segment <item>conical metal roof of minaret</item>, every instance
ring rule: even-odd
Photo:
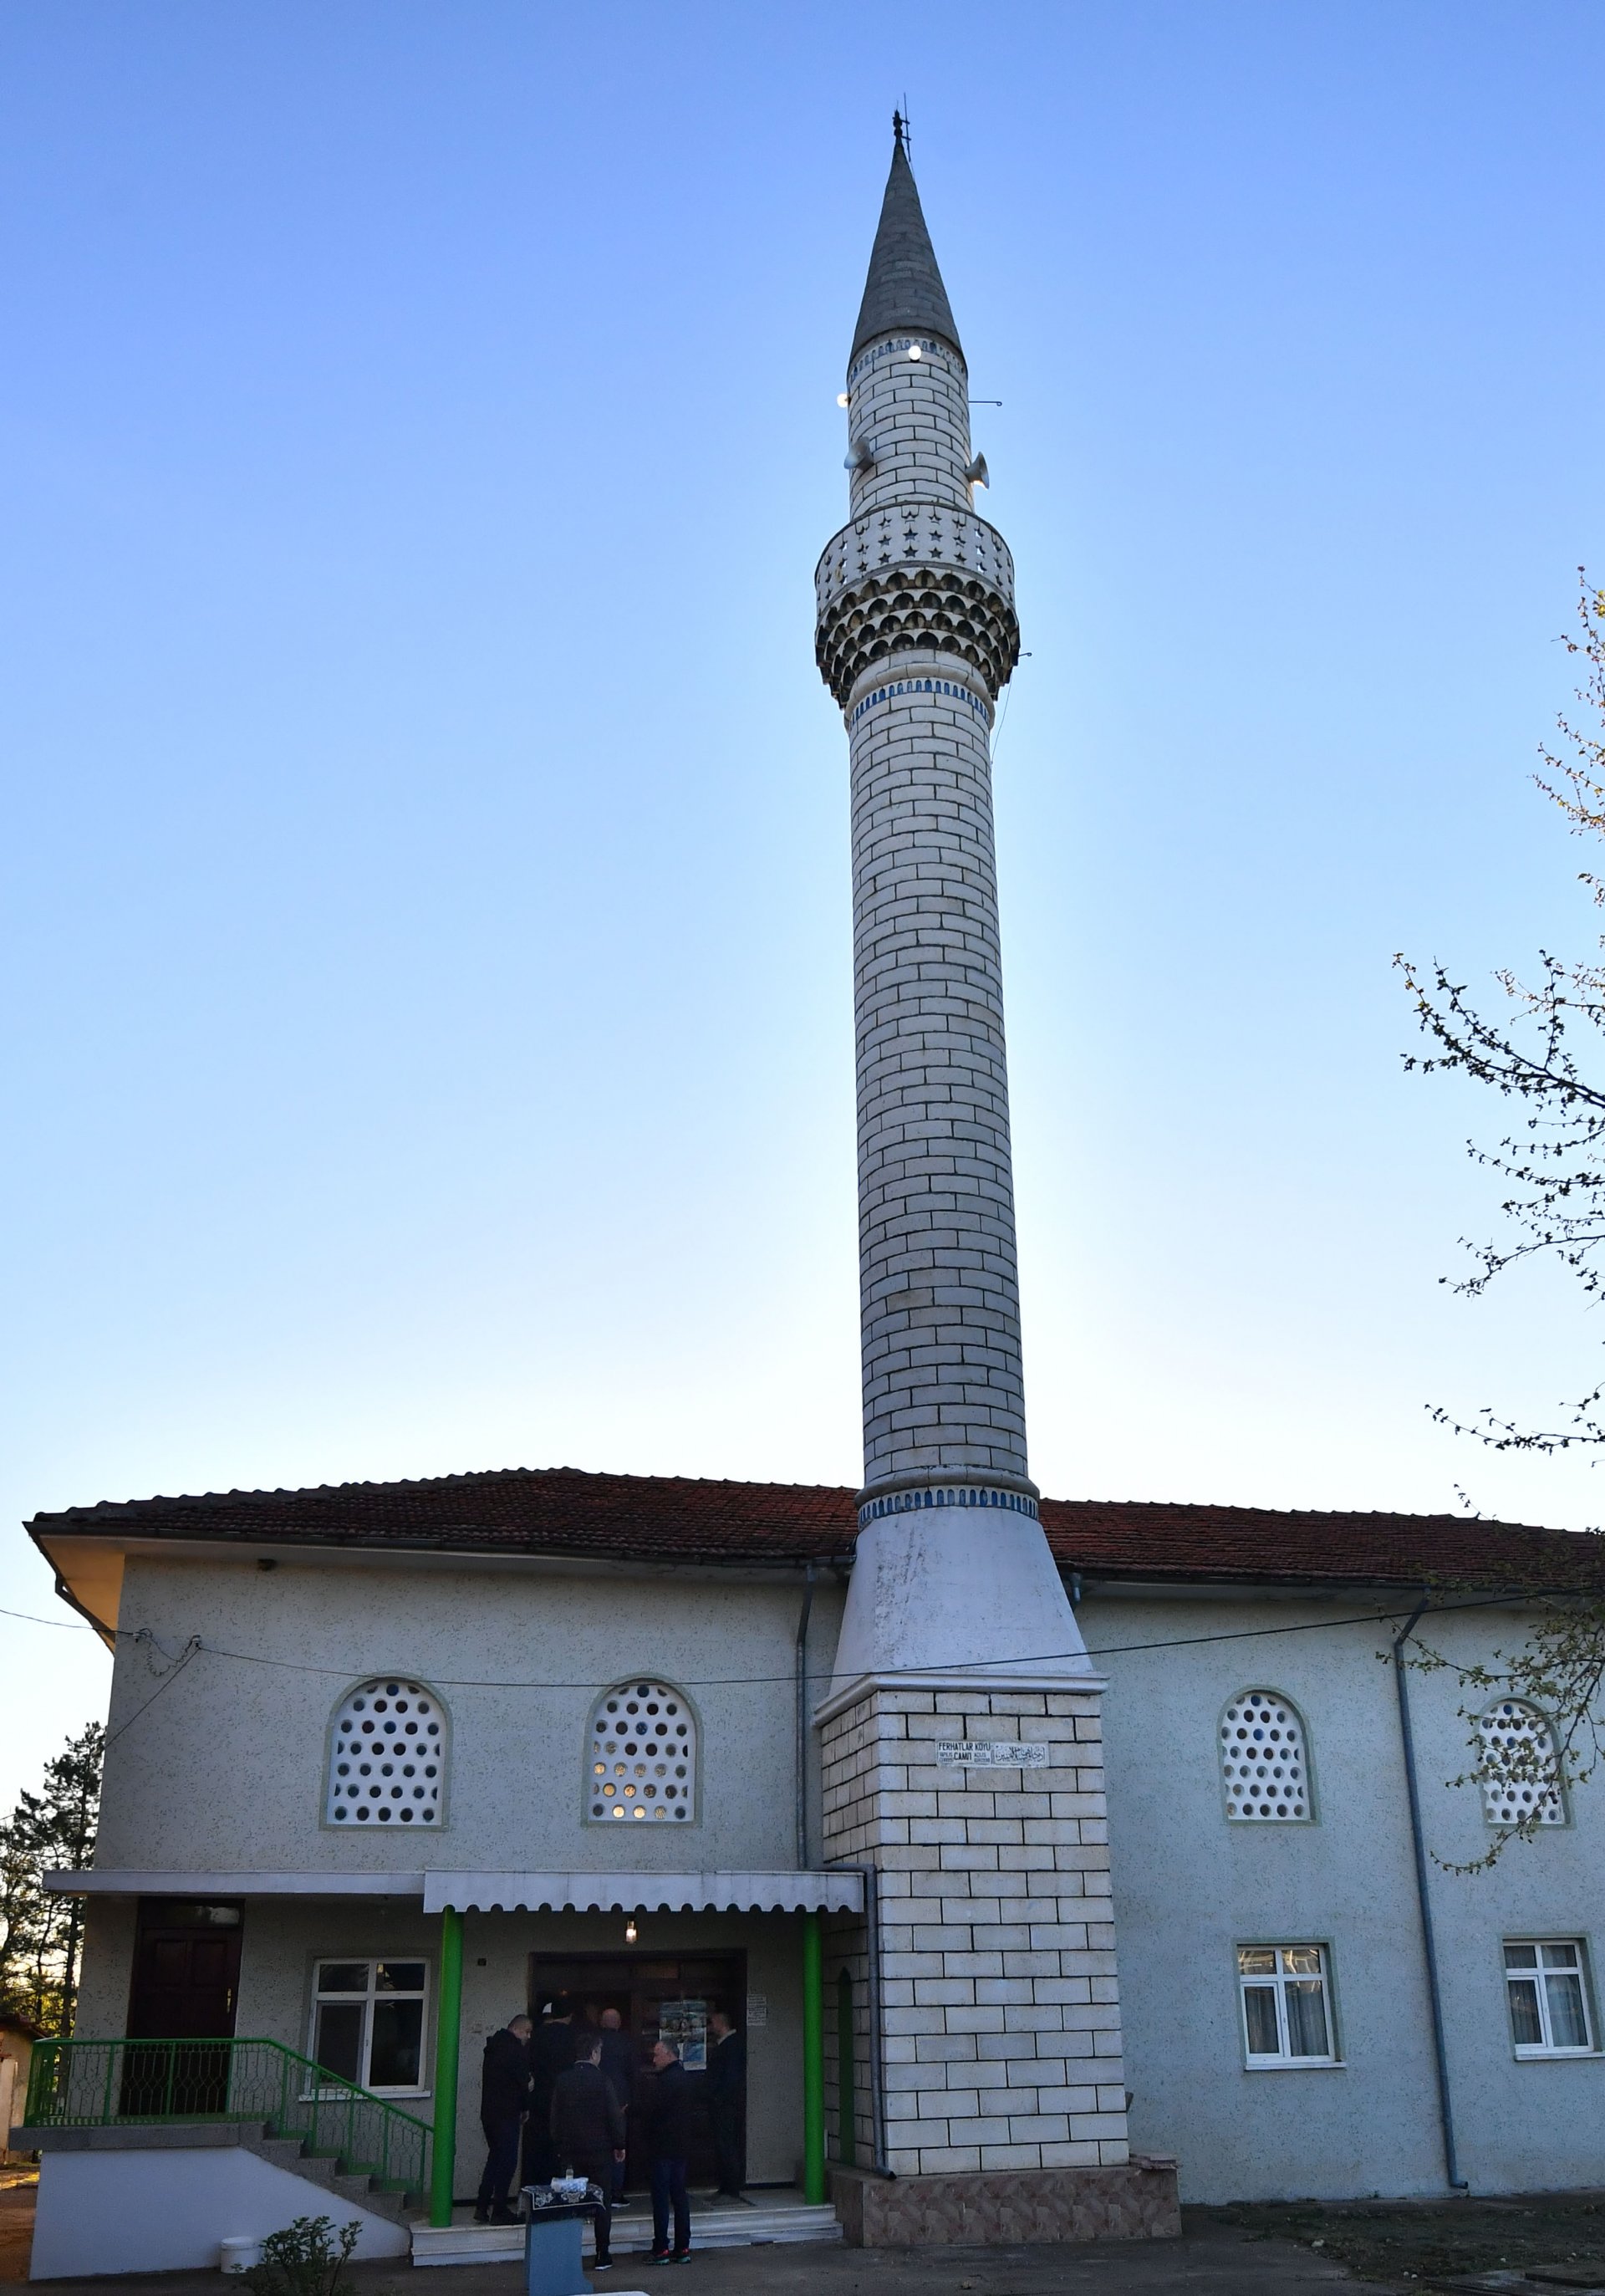
[[[894,332],[938,335],[963,357],[960,340],[929,234],[902,138],[897,135],[850,357],[851,360],[869,340]]]

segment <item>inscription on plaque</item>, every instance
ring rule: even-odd
[[[968,1768],[1001,1767],[1035,1768],[1047,1766],[1049,1751],[1047,1745],[1013,1741],[937,1741],[936,1754],[938,1765]]]

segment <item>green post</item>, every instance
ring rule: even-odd
[[[463,1952],[463,1914],[448,1906],[443,1910],[439,1972],[436,2059],[434,2077],[435,2103],[430,2222],[433,2228],[446,2228],[451,2225],[454,2177],[459,2069]]]
[[[810,2204],[822,2204],[826,2198],[824,2110],[823,1939],[822,1917],[816,1910],[804,1914],[803,1948],[804,2075],[804,2198]]]

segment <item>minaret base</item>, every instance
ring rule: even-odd
[[[1125,2169],[1128,2152],[1101,1755],[1101,1683],[1091,1677],[1006,1690],[952,1676],[913,1683],[865,1677],[836,1692],[821,1708],[826,1863],[874,1866],[880,1878],[880,2033],[857,2017],[855,2077],[845,2087],[858,2103],[854,2158],[872,2161],[878,2133],[884,2136],[884,2165],[898,2178],[994,2177],[1000,2171]],[[854,2003],[866,2001],[867,1944],[861,1924],[833,1927],[827,1949],[849,1976]],[[867,2059],[881,2053],[885,2130],[877,2133],[862,2109],[873,2094]]]
[[[1175,2159],[1143,2155],[1115,2167],[881,2177],[871,2172],[832,2165],[829,2190],[847,2243],[868,2247],[1044,2244],[1097,2239],[1153,2239],[1176,2237],[1182,2230]]]
[[[1037,1680],[1056,1685],[1093,1675],[1079,1628],[1036,1513],[948,1504],[887,1513],[860,1529],[833,1673],[835,1691],[863,1676],[946,1670],[967,1679]]]

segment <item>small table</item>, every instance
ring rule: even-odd
[[[551,2200],[547,2186],[523,2186],[521,2195],[527,2216],[525,2259],[527,2296],[591,2296],[592,2284],[582,2270],[582,2236],[585,2219],[594,2217],[603,2204],[600,2194],[592,2199],[593,2186],[584,2200]]]

